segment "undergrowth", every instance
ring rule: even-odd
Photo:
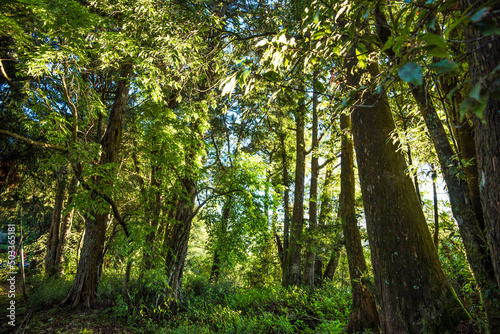
[[[113,298],[114,306],[107,310],[111,316],[130,325],[150,333],[180,334],[207,333],[341,333],[348,319],[351,301],[350,292],[347,288],[340,288],[327,283],[323,288],[312,290],[304,288],[295,288],[285,289],[280,287],[256,288],[242,288],[229,281],[212,284],[205,279],[195,278],[187,281],[182,295],[178,303],[169,305],[161,300],[162,289],[156,293],[151,290],[159,287],[139,288],[137,281],[131,284],[130,291],[131,302],[126,301],[121,292],[122,285],[111,277],[107,277],[101,287],[102,298]]]

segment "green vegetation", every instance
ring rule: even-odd
[[[116,332],[187,333],[500,333],[500,182],[500,37],[500,6],[497,1],[454,0],[372,1],[314,0],[194,0],[190,1],[128,0],[4,0],[0,8],[0,309],[16,301],[16,319],[5,328],[19,332],[102,333]]]

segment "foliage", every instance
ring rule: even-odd
[[[126,318],[129,323],[148,327],[150,331],[165,333],[209,333],[213,332],[230,333],[293,333],[298,331],[306,333],[313,333],[319,330],[329,333],[340,333],[347,320],[350,306],[349,290],[336,288],[332,285],[313,291],[297,288],[286,290],[278,287],[260,288],[239,288],[229,281],[223,281],[217,284],[208,283],[205,279],[198,277],[188,281],[185,287],[184,296],[174,309],[158,310],[154,312],[148,311],[141,305],[143,313],[133,314],[119,296],[116,300],[117,304],[112,308],[112,315],[120,319]]]
[[[429,198],[430,168],[440,161],[412,93],[417,87],[426,87],[426,100],[436,108],[437,121],[447,125],[446,135],[455,148],[456,177],[467,178],[465,168],[478,159],[462,160],[455,131],[475,116],[481,118],[490,96],[495,96],[499,67],[476,78],[468,78],[466,24],[487,36],[499,36],[498,20],[490,7],[460,9],[457,1],[423,1],[379,2],[331,0],[277,1],[72,1],[8,0],[0,5],[0,59],[3,71],[0,76],[0,127],[24,138],[0,136],[0,223],[18,221],[21,208],[27,258],[43,266],[58,178],[75,175],[80,182],[72,203],[65,197],[63,214],[75,210],[64,263],[65,276],[60,280],[31,277],[31,306],[40,310],[61,301],[77,268],[79,246],[92,211],[108,215],[99,288],[99,300],[110,307],[106,314],[153,332],[178,333],[248,333],[341,332],[348,319],[350,307],[346,257],[341,257],[336,281],[316,290],[278,288],[282,278],[279,246],[285,246],[285,218],[295,203],[284,203],[286,196],[293,198],[296,153],[300,150],[295,141],[299,104],[304,105],[306,168],[304,199],[312,193],[310,163],[313,157],[319,158],[318,226],[312,228],[306,215],[299,250],[312,252],[326,264],[334,248],[345,241],[338,229],[339,170],[335,168],[340,148],[339,114],[350,112],[352,106],[364,106],[364,93],[387,94],[396,126],[390,138],[409,162],[408,173],[422,193],[422,207],[431,230],[434,204]],[[439,253],[443,267],[460,300],[475,319],[484,319],[484,312],[446,196],[439,196],[440,237]],[[173,255],[171,231],[182,224],[190,241],[180,280],[185,282],[176,302],[169,300],[170,287],[166,257]],[[103,137],[117,102],[117,87],[125,78],[128,85],[117,155],[113,163],[103,163]],[[355,55],[360,71],[358,87],[347,86],[345,60]],[[361,226],[365,257],[369,258],[361,196],[358,190],[357,217]],[[313,107],[318,117],[319,147],[312,146]],[[133,263],[128,293],[123,292],[126,261]],[[381,73],[374,77],[369,72],[376,64]],[[367,281],[372,280],[370,261]],[[220,271],[213,280],[214,268]]]
[[[59,279],[52,278],[44,280],[42,275],[38,275],[31,278],[30,283],[31,285],[29,303],[33,309],[38,310],[57,306],[58,303],[65,297],[69,290],[72,282],[72,277],[66,277]]]

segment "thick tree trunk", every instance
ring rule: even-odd
[[[318,140],[318,117],[317,113],[318,95],[313,85],[312,130],[312,143],[311,172],[309,210],[309,232],[315,232],[317,225],[317,198],[319,170],[319,166],[318,157],[316,151],[319,145]],[[316,241],[314,238],[314,233],[310,233],[309,238],[308,249],[305,255],[304,268],[304,284],[313,287],[315,283],[315,275]],[[315,81],[316,73],[313,78]]]
[[[323,185],[323,190],[320,199],[321,203],[319,216],[318,221],[318,226],[325,226],[328,219],[331,218],[332,210],[331,202],[332,196],[331,192],[330,185],[333,179],[333,175],[331,165],[326,166],[325,179]],[[322,283],[324,277],[323,270],[323,261],[318,255],[315,260],[315,285],[320,286]],[[323,251],[324,253],[324,246]]]
[[[376,330],[380,327],[379,320],[374,297],[363,282],[363,277],[366,273],[367,269],[361,242],[361,237],[357,223],[355,209],[355,191],[353,146],[351,138],[350,127],[351,129],[349,115],[342,114],[340,121],[340,125],[342,132],[341,169],[341,190],[339,202],[339,213],[345,240],[345,246],[348,260],[353,304],[352,302],[351,313],[345,331],[349,333],[361,332],[366,329]]]
[[[485,236],[480,227],[483,223],[478,221],[470,194],[467,182],[456,176],[460,166],[454,157],[455,155],[442,124],[435,109],[431,104],[424,84],[419,87],[413,87],[412,93],[419,106],[434,143],[448,191],[453,214],[458,224],[460,234],[462,238],[468,259],[481,293],[490,331],[495,332],[500,331],[500,310],[498,303],[500,292],[495,276],[490,251],[485,244]]]
[[[106,234],[108,213],[97,212],[92,209],[86,217],[85,234],[81,254],[73,284],[67,296],[62,302],[62,304],[71,303],[74,308],[80,304],[90,307],[96,303],[96,297],[99,279],[99,268],[101,264]],[[108,125],[101,144],[103,151],[100,161],[100,165],[104,165],[116,162],[121,141],[123,115],[128,100],[129,80],[129,68],[120,72],[122,77],[117,83],[117,90],[116,95],[109,118]],[[95,178],[94,186],[97,187],[103,181],[102,177]],[[94,193],[92,193],[92,201],[103,200]]]
[[[170,230],[168,242],[166,245],[167,249],[166,262],[166,273],[169,287],[166,298],[167,301],[173,301],[178,299],[182,282],[184,265],[187,252],[189,238],[193,216],[194,207],[196,192],[196,183],[190,178],[185,178],[182,180],[183,188],[183,193],[177,204],[175,218],[176,222]]]
[[[396,129],[386,95],[374,95],[366,91],[361,98],[362,104],[369,107],[354,107],[352,114],[352,126],[363,199],[376,287],[380,305],[379,316],[383,333],[437,333],[454,332],[460,322],[469,318],[443,272],[412,181],[406,173],[407,166],[404,158],[389,136]],[[360,80],[360,74],[352,71],[358,66],[354,48],[346,59],[347,83],[353,87],[358,87]],[[367,66],[371,77],[376,77],[379,73],[378,64],[372,63]]]
[[[435,147],[447,187],[453,214],[458,224],[460,234],[462,238],[468,259],[480,290],[487,317],[489,329],[494,332],[500,331],[500,309],[497,304],[500,297],[500,291],[494,274],[492,261],[489,251],[484,242],[485,236],[480,227],[484,224],[479,221],[474,208],[467,182],[457,177],[457,172],[460,168],[460,164],[456,161],[454,152],[442,123],[433,104],[425,80],[421,86],[410,85],[412,94],[420,110],[428,129]],[[376,12],[379,22],[386,22],[383,14],[380,10]],[[388,52],[389,56],[394,57],[394,52]],[[378,35],[382,38],[382,34]]]
[[[70,234],[73,221],[74,212],[74,208],[71,208],[64,216],[61,223],[59,242],[58,244],[55,262],[55,265],[57,269],[57,276],[60,277],[64,274],[64,265],[66,250],[68,239]],[[78,182],[77,178],[73,176],[70,182],[68,193],[68,199],[66,204],[66,208],[71,207],[73,201],[77,190]]]
[[[488,242],[497,282],[500,287],[500,225],[498,221],[500,214],[500,115],[500,99],[491,96],[488,101],[484,110],[482,120],[476,117],[474,119],[475,144],[477,155],[477,164],[480,188],[480,195]],[[497,35],[487,36],[483,35],[473,27],[467,27],[465,31],[467,51],[470,55],[468,59],[471,80],[473,85],[480,81],[481,77],[486,77],[483,87],[492,92],[499,88],[497,81],[490,77],[493,70],[499,65],[500,53],[500,41]],[[472,13],[485,5],[488,1],[461,0],[463,11],[471,6]],[[499,4],[494,4],[485,14],[484,20],[491,19],[498,19]],[[500,332],[500,324],[495,328]]]
[[[57,189],[55,197],[54,206],[51,223],[47,240],[47,246],[45,261],[45,273],[46,277],[56,276],[58,272],[57,265],[57,251],[61,240],[60,239],[61,215],[62,213],[67,184],[66,183],[66,175],[61,175],[57,183]]]
[[[304,98],[300,98],[299,105],[295,116],[296,128],[296,158],[295,181],[295,191],[294,198],[293,215],[291,223],[291,233],[287,257],[285,281],[283,283],[284,286],[296,286],[300,284],[301,280],[301,241],[303,225],[304,206],[304,192],[305,170],[305,141],[304,137],[305,123],[305,111],[306,111]]]
[[[341,256],[341,246],[339,245],[335,245],[334,250],[333,248],[331,256],[326,266],[323,275],[323,280],[328,281],[333,281],[334,276]]]

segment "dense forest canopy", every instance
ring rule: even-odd
[[[500,5],[499,1],[451,0],[363,1],[313,0],[124,1],[4,0],[0,6],[0,170],[2,290],[13,272],[31,311],[21,323],[21,313],[5,327],[36,330],[29,317],[52,307],[64,312],[99,308],[123,326],[151,332],[307,333],[500,333]],[[9,233],[17,235],[12,245]]]

